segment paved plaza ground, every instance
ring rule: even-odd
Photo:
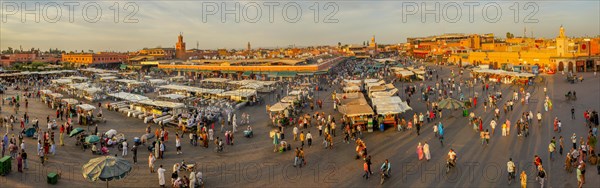
[[[586,136],[588,128],[584,126],[583,109],[600,110],[600,79],[591,73],[583,73],[584,83],[571,84],[566,82],[563,75],[542,75],[540,83],[526,88],[532,95],[532,102],[528,105],[515,104],[515,110],[507,116],[514,123],[522,112],[543,111],[543,86],[547,87],[554,106],[552,111],[543,113],[543,127],[532,126],[529,137],[522,139],[518,137],[515,130],[507,137],[502,137],[500,131],[491,136],[490,145],[484,148],[480,145],[479,133],[475,133],[459,111],[445,111],[442,121],[445,127],[445,144],[443,148],[434,136],[431,125],[437,121],[424,125],[419,136],[414,132],[398,132],[392,129],[381,132],[365,133],[364,140],[373,158],[373,171],[377,171],[383,160],[390,159],[393,175],[381,186],[386,187],[518,187],[518,181],[509,186],[507,182],[506,163],[509,157],[513,158],[519,171],[526,170],[530,187],[540,187],[535,180],[533,155],[541,155],[548,176],[546,185],[550,187],[577,187],[576,173],[567,173],[563,168],[564,154],[553,161],[549,160],[547,148],[552,137],[562,135],[565,139],[565,149],[571,148],[570,136],[575,133],[579,136]],[[173,164],[182,161],[198,163],[205,177],[206,187],[380,187],[378,178],[362,179],[362,161],[355,159],[355,144],[342,143],[343,135],[339,130],[332,150],[324,149],[316,127],[309,128],[314,136],[313,147],[305,147],[307,166],[300,168],[293,168],[293,152],[274,153],[269,131],[275,128],[269,125],[269,119],[264,106],[243,107],[238,113],[247,112],[251,115],[251,124],[254,130],[254,138],[245,138],[241,132],[236,133],[235,146],[226,145],[223,153],[214,153],[212,142],[208,148],[190,146],[187,134],[182,141],[183,154],[175,155],[174,127],[169,127],[169,140],[166,144],[165,159],[157,160],[157,166],[162,164],[167,171],[166,175],[168,183]],[[105,182],[90,182],[84,179],[81,173],[83,164],[96,156],[75,146],[75,139],[66,137],[64,146],[58,146],[56,156],[50,156],[48,164],[42,167],[35,151],[37,140],[25,138],[29,167],[24,173],[16,173],[16,163],[13,163],[13,172],[6,176],[0,176],[0,187],[106,187]],[[157,174],[148,172],[148,150],[141,146],[138,152],[138,162],[126,179],[110,182],[110,187],[158,187]],[[101,132],[113,129],[125,134],[128,139],[142,135],[146,126],[140,119],[126,117],[122,114],[104,109],[103,113],[109,121],[98,125]],[[36,116],[44,127],[46,115],[53,116],[56,112],[34,98],[27,109],[22,105],[19,115],[26,111],[33,120]],[[323,109],[327,115],[333,113],[338,120],[342,116],[332,109],[331,96],[332,88],[327,85],[328,90],[319,92],[316,96],[326,101]],[[446,175],[445,168],[446,154],[450,148],[454,148],[459,156],[458,167]],[[600,187],[600,179],[595,166],[588,165],[584,187]],[[429,141],[432,158],[429,162],[419,161],[416,152],[417,143]],[[411,98],[412,110],[404,116],[409,117],[415,112],[425,112],[425,104],[419,101],[417,95]],[[50,172],[61,172],[62,176],[57,185],[46,184],[46,175]],[[481,115],[487,127],[494,114],[484,111],[481,104],[475,110],[476,115]],[[551,130],[551,121],[555,116],[563,121],[563,132],[558,134]],[[577,90],[578,100],[566,101],[564,95],[568,90]],[[439,78],[447,78],[454,67],[442,66]],[[518,86],[502,85],[503,96],[509,96]],[[294,147],[299,146],[299,142],[291,141],[291,127],[285,130],[287,141]],[[1,116],[8,116],[14,111],[6,104],[2,109]],[[570,118],[571,105],[576,107],[576,120]],[[9,90],[2,98],[15,95],[17,91]],[[266,97],[270,105],[276,102],[271,94]],[[111,154],[120,154],[116,148],[111,148]],[[132,161],[132,152],[125,159]],[[7,129],[1,128],[0,132],[3,136]],[[397,83],[400,88],[409,83]],[[18,134],[15,128],[9,134]],[[482,94],[479,87],[475,87],[478,93]],[[153,123],[153,130],[159,126]]]

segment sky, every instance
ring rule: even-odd
[[[243,49],[249,41],[253,48],[268,48],[298,46],[350,44],[361,44],[375,35],[378,44],[393,44],[405,42],[407,37],[419,37],[450,33],[493,33],[499,37],[505,37],[507,31],[521,37],[525,31],[527,36],[550,38],[557,37],[560,25],[564,26],[568,37],[600,36],[600,1],[589,0],[569,1],[396,1],[392,0],[376,1],[356,0],[334,1],[323,0],[315,1],[306,0],[286,1],[215,1],[163,0],[130,1],[110,0],[62,1],[0,0],[0,49],[4,50],[9,47],[26,49],[37,48],[44,50],[57,48],[69,51],[135,51],[143,48],[164,47],[174,47],[179,33],[183,34],[188,49],[194,48],[207,49],[228,48]]]

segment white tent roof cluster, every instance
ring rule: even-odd
[[[95,68],[88,68],[84,69],[80,69],[80,71],[88,72],[99,73],[118,73],[118,71],[111,70],[107,70]]]
[[[172,102],[167,101],[163,101],[153,100],[148,99],[146,100],[137,101],[136,103],[153,106],[168,108],[173,108],[171,109],[179,108],[183,108],[186,106],[182,103]]]
[[[225,78],[206,78],[201,81],[203,82],[207,82],[220,83],[224,83],[230,81],[229,79]]]
[[[112,76],[116,76],[112,73],[97,73],[98,76],[103,77]]]
[[[239,97],[249,97],[257,95],[257,91],[253,89],[239,89],[237,90],[227,91],[220,94],[218,95],[222,96]]]
[[[38,71],[32,72],[26,71],[14,73],[0,74],[0,77],[9,76],[14,76],[29,75],[33,75],[35,74],[40,75],[55,74],[70,73],[74,73],[77,71],[73,70],[56,70],[52,71],[42,71],[36,72]]]
[[[119,78],[115,76],[103,76],[105,77],[102,77],[99,79],[104,81],[105,80],[114,80]]]
[[[224,92],[224,90],[222,89],[213,89],[194,87],[190,86],[174,85],[170,84],[172,85],[167,85],[159,86],[159,88],[163,89],[167,89],[179,91],[193,92],[203,94],[212,94],[216,95]]]
[[[49,93],[48,95],[51,97],[56,99],[57,98],[61,98],[64,96],[62,94],[58,93]]]
[[[77,104],[79,101],[75,99],[71,98],[66,98],[61,100],[64,102],[70,104]]]
[[[347,84],[359,84],[357,85],[362,84],[362,80],[352,80],[344,79],[344,83]]]
[[[51,83],[58,84],[67,84],[72,83],[72,80],[67,78],[59,78],[61,79],[57,79],[51,80]]]
[[[93,94],[104,90],[100,89],[102,88],[92,87],[94,86],[90,87],[87,83],[79,83],[75,84],[69,84],[69,87],[74,89],[83,91],[89,94]]]
[[[122,79],[118,79],[114,81],[119,82],[131,85],[140,84],[145,84],[145,82],[137,81],[138,80]]]
[[[160,79],[150,79],[147,81],[151,84],[166,84],[167,82],[166,80]]]
[[[168,94],[160,95],[159,97],[172,99],[175,100],[185,98],[186,96],[178,94],[170,93],[172,94]]]
[[[118,93],[114,93],[108,94],[109,96],[117,98],[128,101],[132,102],[136,102],[144,100],[148,100],[149,98],[144,96],[130,93],[124,92],[120,92]]]

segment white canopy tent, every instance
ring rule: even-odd
[[[43,94],[49,94],[54,93],[50,90],[40,90],[40,93]]]
[[[113,81],[124,83],[128,85],[136,85],[145,84],[145,82],[137,81],[138,80],[122,79],[117,79]]]
[[[88,104],[81,104],[76,106],[82,109],[82,110],[87,111],[96,109],[96,107],[92,105]]]
[[[71,79],[63,78],[59,78],[61,79],[57,79],[51,80],[51,83],[58,84],[69,84],[73,82]]]
[[[166,84],[167,82],[166,80],[160,79],[149,79],[148,81],[149,83],[154,85],[161,84]]]
[[[149,98],[144,96],[130,93],[122,92],[118,92],[120,93],[116,93],[108,94],[109,96],[117,98],[128,101],[135,102],[144,100],[148,100]]]
[[[105,77],[114,76],[114,74],[112,73],[97,73],[97,75],[101,77]]]
[[[184,108],[186,104],[180,103],[165,101],[152,100],[148,99],[146,100],[137,101],[136,103],[148,105],[153,106],[168,108],[173,109]]]
[[[51,94],[47,94],[52,98],[61,98],[64,96],[62,94],[58,93],[49,93]]]
[[[216,95],[224,92],[224,90],[222,89],[212,89],[193,87],[189,86],[173,85],[162,85],[164,86],[159,86],[159,88],[164,89],[166,89],[178,91],[193,92],[197,94],[209,94]]]
[[[201,81],[203,82],[207,82],[220,83],[224,83],[230,81],[229,79],[225,78],[206,78]]]
[[[167,94],[161,95],[158,97],[164,98],[168,98],[174,100],[185,98],[186,98],[186,96],[178,94],[170,93],[172,94]]]
[[[372,115],[374,114],[373,110],[370,106],[366,105],[343,105],[339,107],[339,111],[346,116],[351,117],[367,115]]]
[[[222,96],[230,97],[233,100],[241,101],[242,100],[246,100],[251,97],[257,95],[257,91],[252,89],[237,89],[239,90],[227,91],[217,95]]]
[[[100,79],[101,81],[110,80],[114,80],[119,78],[115,76],[103,76],[105,77],[101,77]]]
[[[291,106],[291,104],[289,103],[279,102],[275,104],[270,107],[269,110],[272,112],[278,112],[282,111]]]
[[[343,90],[345,93],[357,92],[360,92],[361,90],[359,86],[347,86],[349,87],[344,87]]]
[[[64,98],[66,99],[62,99],[62,101],[68,104],[77,104],[79,101],[75,99],[69,98]]]

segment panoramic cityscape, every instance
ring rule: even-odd
[[[405,187],[600,187],[600,163],[597,151],[600,99],[600,2],[591,1],[232,1],[26,1],[0,1],[0,91],[2,102],[0,109],[0,187]]]

